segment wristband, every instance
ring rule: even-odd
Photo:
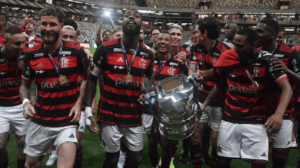
[[[24,107],[24,106],[27,102],[30,103],[29,99],[25,98],[22,103],[23,107]]]
[[[87,118],[93,116],[92,112],[92,108],[90,107],[85,107],[85,113]]]

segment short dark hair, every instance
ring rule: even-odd
[[[162,31],[158,28],[153,28],[151,31],[151,36],[152,34],[152,33],[154,30],[158,30],[160,32]]]
[[[161,31],[159,34],[159,35],[164,33],[165,34],[171,35],[170,36],[172,39],[172,36],[169,32],[164,30],[165,31]]]
[[[257,42],[258,38],[258,35],[256,31],[250,28],[244,28],[239,30],[238,30],[237,34],[240,35],[246,36],[246,40],[253,43],[256,42]]]
[[[8,16],[4,13],[0,12],[0,16],[4,16],[3,17],[5,20],[7,25],[8,20]]]
[[[122,28],[117,28],[113,29],[113,31],[111,33],[112,35],[117,32],[122,30]]]
[[[192,27],[192,31],[196,30],[196,25],[198,24],[193,24]]]
[[[220,35],[220,30],[218,21],[212,17],[206,17],[202,19],[199,19],[197,22],[198,27],[202,34],[206,30],[207,32],[207,37],[210,39],[217,39]]]
[[[103,38],[105,33],[107,32],[111,33],[111,31],[109,30],[105,30],[102,34],[102,38]]]
[[[279,26],[278,22],[274,20],[269,18],[266,18],[264,19],[258,23],[262,23],[266,24],[267,28],[268,27],[273,31],[277,33],[279,32]]]
[[[141,19],[142,22],[142,16],[138,10],[131,8],[133,9],[130,9],[126,10],[124,14],[125,14],[130,11],[134,11],[140,15]],[[124,15],[123,14],[123,16],[124,16]]]
[[[74,20],[66,19],[65,19],[63,20],[64,26],[70,25],[68,26],[72,26],[75,30],[76,32],[78,27],[77,24]]]
[[[22,29],[21,29],[17,26],[13,25],[8,27],[4,30],[3,37],[3,38],[7,40],[7,36],[10,35],[11,36],[12,35],[19,34],[23,33]]]
[[[63,19],[65,15],[63,11],[59,8],[55,6],[51,5],[51,6],[44,8],[39,12],[39,19],[41,19],[41,16],[56,16],[58,19],[59,23],[63,23]]]
[[[285,37],[286,35],[285,28],[282,26],[280,26],[278,32],[278,33],[283,32]]]

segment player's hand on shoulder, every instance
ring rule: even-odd
[[[36,113],[34,107],[28,102],[24,104],[23,107],[23,112],[24,118],[29,119],[27,118],[31,118],[34,116],[32,115]]]
[[[277,70],[281,70],[285,72],[286,74],[287,72],[288,74],[289,70],[281,60],[277,58],[272,58],[271,61],[272,61],[271,66],[272,69]]]
[[[267,122],[265,124],[266,128],[267,126],[266,130],[267,132],[270,128],[270,134],[278,132],[281,128],[283,119],[282,115],[276,114],[276,113],[274,114],[268,118]]]

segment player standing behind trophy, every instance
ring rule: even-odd
[[[100,131],[100,143],[106,152],[106,159],[103,164],[103,168],[113,168],[117,166],[120,152],[120,141],[122,138],[122,143],[126,144],[128,157],[125,162],[126,166],[133,168],[137,168],[142,161],[143,137],[143,128],[141,122],[141,116],[142,114],[139,106],[138,97],[140,96],[141,86],[144,77],[150,78],[153,74],[153,63],[154,59],[151,51],[147,49],[145,45],[139,41],[139,34],[142,22],[141,14],[136,9],[128,9],[123,16],[123,37],[121,38],[102,43],[97,49],[94,55],[93,63],[95,67],[91,73],[87,82],[86,93],[86,111],[91,111],[91,106],[93,98],[96,92],[97,79],[103,72],[103,90],[100,99],[99,115],[97,121],[99,123]]]
[[[196,30],[198,35],[197,42],[191,49],[189,61],[189,75],[196,72],[197,65],[200,70],[206,71],[212,69],[214,64],[216,63],[222,53],[231,48],[225,44],[217,40],[220,34],[220,30],[218,21],[211,17],[207,17],[199,20],[197,22]],[[202,139],[203,133],[208,122],[212,130],[211,133],[212,151],[210,167],[217,167],[217,141],[219,126],[221,121],[222,115],[220,100],[221,99],[217,98],[205,108],[201,107],[203,112],[199,122],[200,137],[197,140],[199,144]],[[216,80],[214,78],[204,77],[203,80],[203,89],[199,93],[199,97],[198,99],[201,104],[207,106],[205,101],[212,89],[214,88]],[[199,146],[200,149],[200,143]]]
[[[63,23],[64,13],[57,7],[51,6],[41,10],[39,13],[41,33],[43,41],[44,42],[29,49],[25,57],[22,77],[23,79],[20,91],[21,100],[23,100],[23,111],[25,118],[32,118],[25,141],[26,145],[24,151],[26,155],[26,167],[42,167],[42,160],[45,154],[52,149],[52,145],[56,146],[58,153],[58,158],[57,167],[64,167],[69,168],[73,167],[75,158],[77,141],[76,130],[80,116],[82,102],[81,102],[84,92],[80,92],[79,99],[77,95],[77,75],[80,73],[85,81],[90,69],[85,52],[79,47],[69,42],[65,42],[60,39],[60,32],[63,27]],[[28,101],[30,81],[36,77],[37,91],[38,99],[34,108]],[[85,114],[91,117],[92,114]]]
[[[151,78],[155,78],[155,83],[156,83],[162,80],[177,74],[181,74],[188,75],[188,70],[186,66],[183,62],[180,62],[176,56],[171,56],[170,51],[172,40],[171,34],[165,31],[158,34],[156,46],[157,48],[156,56],[154,62],[154,74],[156,75]],[[161,145],[162,149],[162,154],[161,161],[162,161],[161,168],[169,168],[172,156],[172,141],[167,138],[159,133],[158,129],[158,125],[157,121],[153,119],[153,115],[145,110],[144,112],[143,125],[146,133],[148,134],[148,152],[152,166],[152,168],[158,168],[158,151],[157,146],[160,140]],[[150,90],[149,88],[154,82],[152,83],[145,83],[145,86],[147,86],[146,90]],[[153,79],[150,81],[154,81]]]

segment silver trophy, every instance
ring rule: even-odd
[[[187,138],[193,134],[196,129],[197,125],[195,120],[198,114],[198,118],[201,116],[200,105],[196,98],[197,96],[197,85],[194,79],[198,76],[194,74],[188,77],[182,74],[179,74],[165,79],[159,82],[153,86],[154,92],[149,93],[145,95],[144,104],[147,110],[151,112],[159,124],[158,128],[160,133],[161,134],[172,140],[179,140]]]

